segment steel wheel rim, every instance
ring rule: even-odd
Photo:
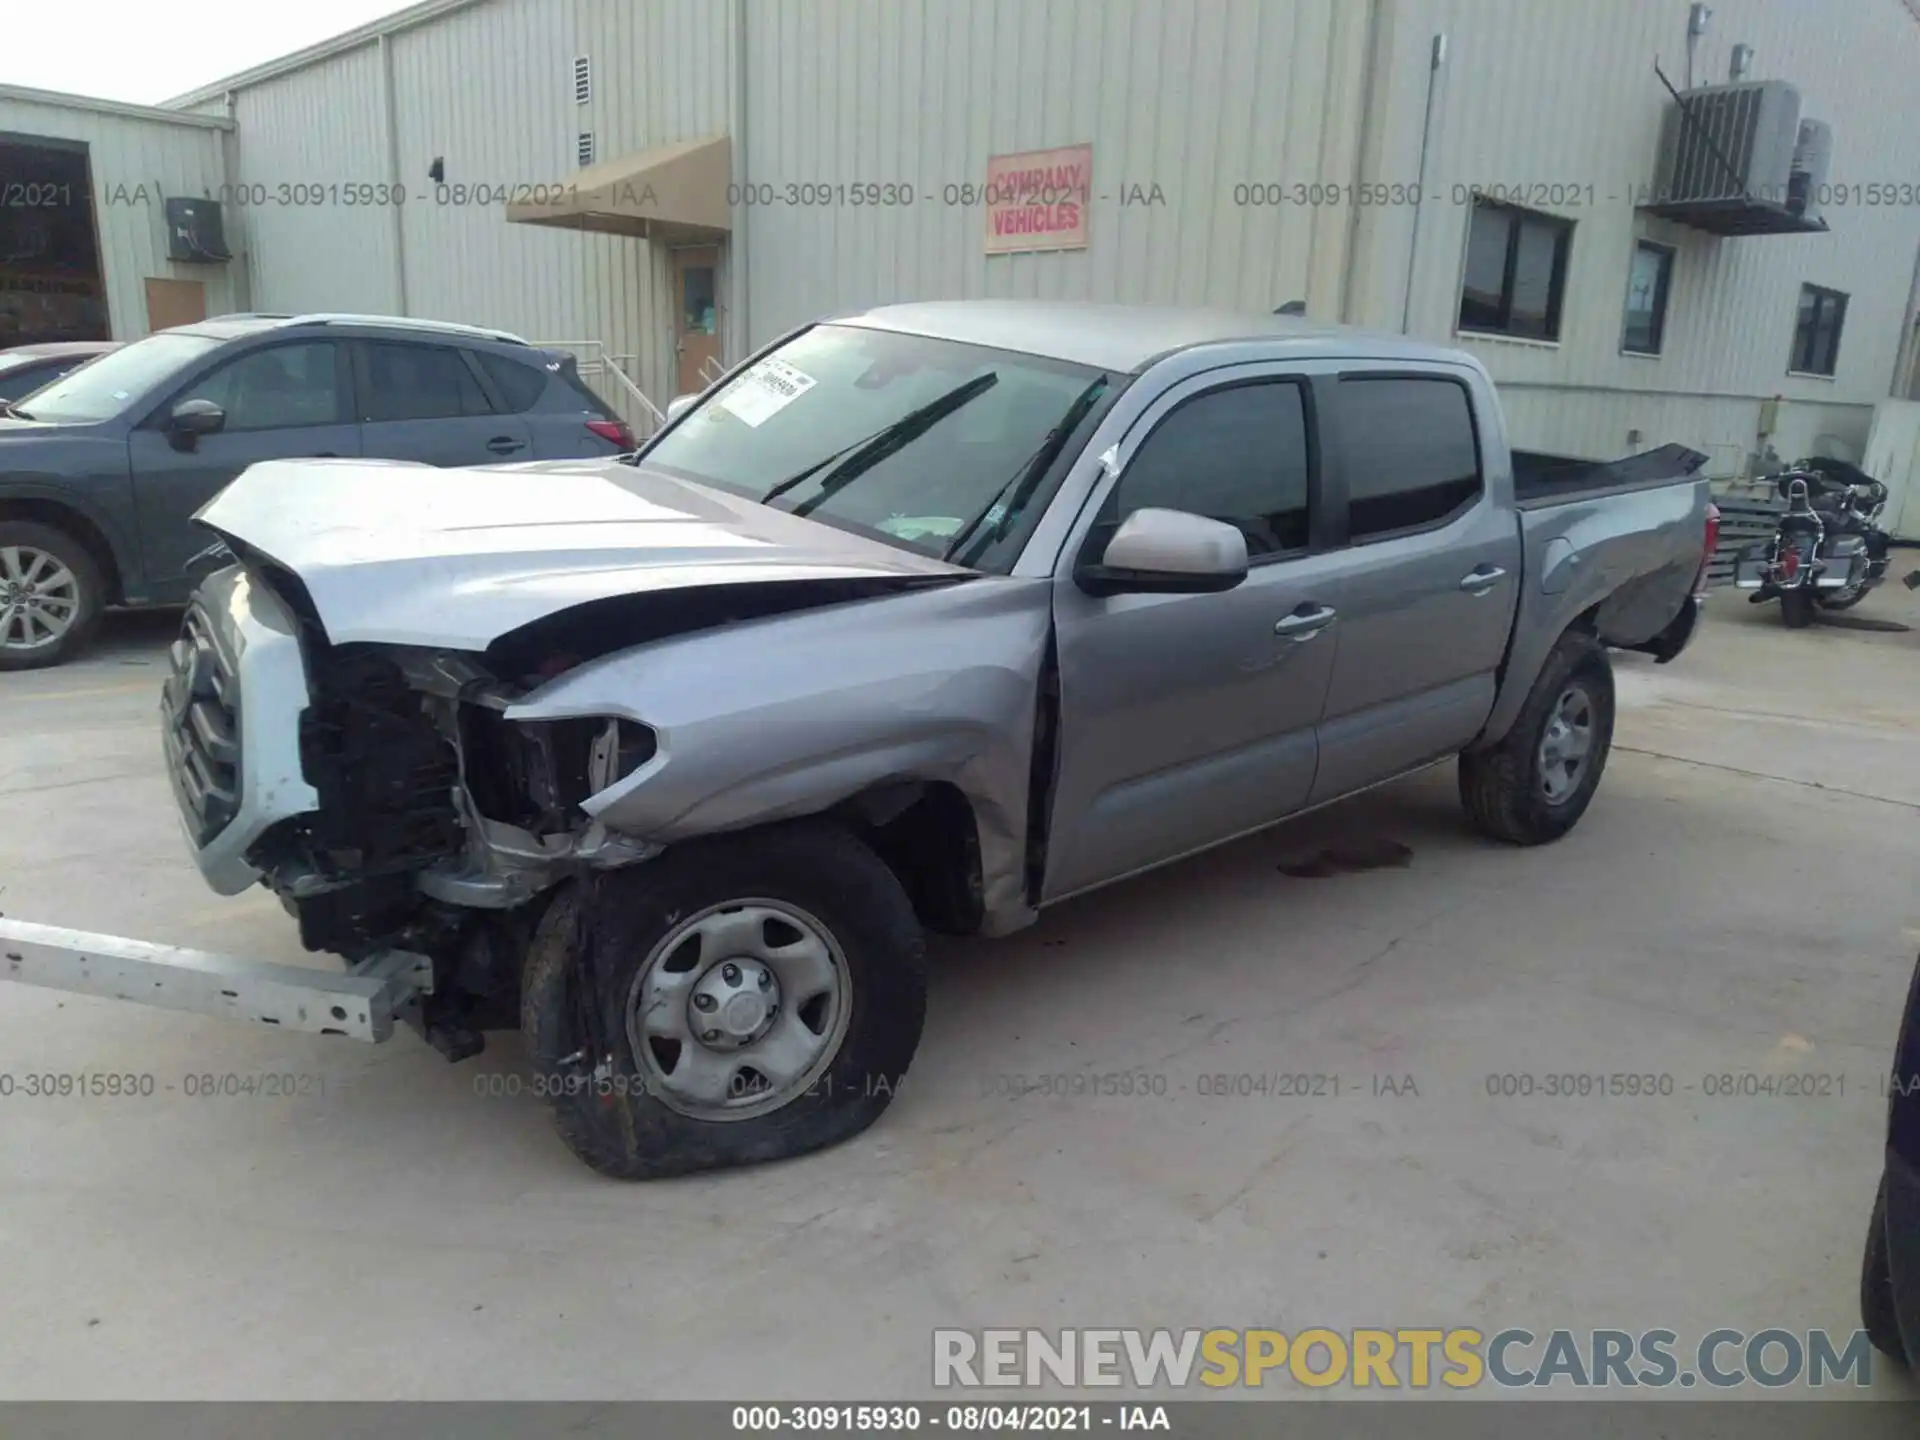
[[[33,651],[57,644],[72,629],[80,610],[80,584],[73,571],[53,554],[29,545],[0,546],[0,650]]]
[[[1561,804],[1576,790],[1587,767],[1593,744],[1594,722],[1593,700],[1583,685],[1570,685],[1560,695],[1551,712],[1538,750],[1538,767],[1542,792],[1550,804]]]
[[[635,977],[626,1006],[627,1039],[650,1096],[692,1119],[728,1122],[754,1118],[778,1110],[813,1087],[838,1054],[847,1031],[852,997],[850,973],[843,953],[827,927],[807,911],[783,901],[749,897],[711,906],[679,922],[651,951]]]

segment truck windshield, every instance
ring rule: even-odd
[[[736,377],[643,453],[640,462],[910,549],[939,556],[1017,478],[1100,372],[1081,366],[937,339],[841,325],[819,325],[801,334]],[[968,557],[980,569],[1005,569],[1023,538],[1022,514],[995,515],[997,542]],[[1027,519],[1045,505],[1044,487],[1020,486]]]
[[[13,405],[11,414],[24,419],[62,423],[93,423],[113,417],[152,392],[187,365],[223,344],[221,340],[207,336],[163,331],[102,356],[32,394],[25,402]]]

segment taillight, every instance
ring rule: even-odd
[[[1777,569],[1780,580],[1789,581],[1794,579],[1800,567],[1801,557],[1799,550],[1792,548],[1781,548],[1777,558]]]
[[[623,452],[637,449],[637,442],[630,428],[624,421],[613,419],[591,419],[586,422],[587,428],[597,436],[618,446]]]
[[[1704,596],[1708,588],[1708,571],[1717,550],[1721,531],[1722,515],[1717,505],[1710,502],[1706,512],[1703,554],[1694,587],[1695,596]]]

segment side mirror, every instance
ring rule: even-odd
[[[216,433],[224,427],[226,417],[221,407],[209,400],[196,398],[183,401],[174,407],[168,416],[167,429],[175,444],[183,449],[191,449],[195,440],[200,436]]]
[[[1186,512],[1145,507],[1132,513],[1113,535],[1098,564],[1081,566],[1074,578],[1083,591],[1098,596],[1131,593],[1195,594],[1224,592],[1235,588],[1247,576],[1248,558],[1244,533],[1230,524]]]
[[[670,400],[666,408],[666,418],[670,422],[676,419],[695,404],[700,397],[696,394],[689,393],[676,396]]]

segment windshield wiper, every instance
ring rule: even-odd
[[[773,486],[760,499],[764,505],[791,491],[822,470],[820,494],[793,508],[793,514],[805,515],[858,476],[910,443],[949,415],[997,384],[997,374],[989,371],[906,414],[875,433],[825,457]]]
[[[1008,518],[1020,512],[1071,436],[1108,387],[1109,379],[1104,373],[1077,396],[1057,424],[1045,436],[1031,458],[1011,478],[996,490],[986,505],[962,526],[940,557],[944,562],[972,565],[992,539],[1002,538]],[[961,548],[977,529],[983,533],[967,557],[959,558]]]

